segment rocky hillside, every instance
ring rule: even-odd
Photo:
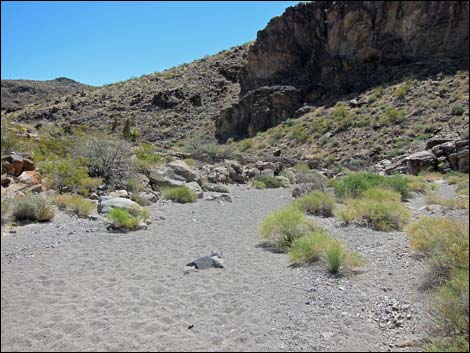
[[[248,54],[248,60],[241,73],[241,84],[240,101],[222,113],[217,122],[216,136],[220,139],[250,137],[292,117],[299,108],[306,104],[320,105],[353,92],[358,93],[384,83],[400,79],[411,71],[421,73],[424,66],[426,73],[439,72],[444,67],[455,69],[468,67],[468,51],[469,3],[454,1],[387,1],[383,2],[369,1],[322,1],[305,3],[287,9],[283,15],[272,19],[266,28],[258,33],[257,39]],[[412,70],[402,69],[403,65],[416,65]]]
[[[122,131],[125,121],[129,120],[131,128],[135,129],[140,138],[157,143],[166,144],[182,140],[200,129],[207,135],[214,135],[214,120],[220,113],[221,109],[226,108],[237,101],[239,92],[239,72],[245,61],[249,43],[211,56],[158,73],[151,74],[121,82],[96,88],[85,89],[49,102],[42,102],[7,115],[12,120],[29,123],[54,122],[64,127],[71,126],[84,126],[98,131],[118,134]]]
[[[1,110],[10,111],[14,111],[35,103],[53,100],[68,94],[73,94],[91,87],[64,77],[61,77],[56,79],[46,81],[24,80],[1,80]]]

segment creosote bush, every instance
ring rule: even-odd
[[[194,191],[189,188],[185,186],[182,186],[178,187],[171,187],[162,189],[164,198],[170,200],[180,203],[191,203],[197,201],[197,195]]]
[[[64,158],[66,159],[52,161],[41,163],[40,170],[45,176],[49,188],[55,189],[61,193],[68,191],[78,191],[82,189],[82,181],[88,179],[88,170],[86,160],[82,158],[78,158],[74,159],[70,158]]]
[[[313,224],[309,223],[304,214],[294,207],[290,206],[280,210],[272,212],[265,217],[260,226],[259,231],[262,238],[272,240],[278,248],[289,247],[294,240],[306,234],[314,227]]]
[[[27,194],[13,201],[13,215],[16,220],[21,221],[38,221],[42,222],[51,220],[55,216],[55,211],[49,200],[39,195],[35,194]]]
[[[295,200],[293,205],[300,210],[308,214],[329,217],[333,216],[333,212],[335,205],[335,201],[334,197],[331,193],[327,193],[319,191],[314,191],[302,197]]]

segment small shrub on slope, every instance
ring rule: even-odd
[[[15,200],[13,204],[13,215],[16,220],[21,221],[29,220],[30,221],[48,221],[52,219],[55,215],[55,211],[51,204],[48,200],[41,196],[33,194],[28,194]]]

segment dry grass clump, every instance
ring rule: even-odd
[[[84,199],[84,198],[78,195],[68,195],[64,194],[62,195],[57,195],[52,198],[52,202],[57,205],[59,209],[68,211],[78,216],[78,217],[85,218],[95,209],[95,205],[92,201]]]
[[[163,197],[166,199],[174,201],[180,203],[191,203],[197,201],[197,194],[192,190],[185,186],[179,186],[181,187],[177,187],[165,188],[163,190]]]
[[[337,216],[346,222],[350,222],[354,220],[366,220],[375,230],[384,231],[399,230],[403,228],[411,217],[411,212],[400,203],[400,194],[389,190],[377,188],[373,188],[364,192],[363,197],[356,199],[352,199],[346,200],[346,207],[338,211]]]
[[[27,194],[13,201],[13,217],[18,221],[37,221],[42,222],[51,220],[55,215],[55,211],[50,201],[43,197],[39,195],[35,194]]]
[[[314,191],[302,197],[295,200],[293,204],[295,208],[296,207],[300,210],[308,214],[329,217],[333,216],[333,212],[335,205],[335,199],[333,194],[319,191]]]

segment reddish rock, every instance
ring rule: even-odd
[[[41,177],[39,173],[38,172],[33,170],[34,171],[26,171],[22,172],[18,179],[19,182],[24,183],[30,185],[37,185],[42,183]]]

